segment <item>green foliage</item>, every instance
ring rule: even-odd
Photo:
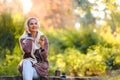
[[[12,52],[13,47],[14,49],[15,44],[15,40],[14,33],[13,33],[15,30],[13,23],[13,21],[10,13],[3,13],[2,15],[1,13],[0,22],[0,33],[1,31],[0,38],[0,45],[1,43],[0,47],[2,50],[2,48],[10,50]]]
[[[68,28],[64,30],[62,29],[60,29],[55,31],[51,29],[50,30],[48,34],[47,32],[47,35],[49,39],[50,42],[49,42],[52,47],[50,48],[56,49],[54,48],[58,49],[60,49],[56,51],[62,50],[62,52],[67,48],[69,47],[78,49],[79,50],[84,53],[87,53],[87,49],[90,47],[99,43],[99,39],[100,39],[99,35],[95,32],[93,32],[93,29],[89,28],[81,28],[81,30],[79,31],[76,30],[72,28],[73,29],[68,29]],[[59,46],[56,46],[57,45]]]
[[[120,55],[119,56],[120,51],[119,48],[120,50],[119,42],[116,42],[116,38],[115,37],[111,32],[110,26],[103,29],[103,27],[94,29],[93,27],[88,27],[90,28],[80,28],[80,30],[78,31],[72,28],[73,29],[61,29],[57,30],[51,29],[46,33],[48,37],[50,45],[49,51],[49,55],[50,67],[50,74],[53,75],[53,74],[56,69],[60,69],[62,72],[66,72],[68,74],[66,75],[77,76],[87,75],[91,76],[96,75],[100,75],[105,74],[107,70],[114,70],[119,69],[119,65],[118,64],[120,63],[118,58]],[[105,30],[109,30],[107,32],[103,31]],[[64,48],[64,49],[62,48],[63,46]],[[97,31],[94,31],[95,30]],[[51,35],[53,36],[50,36]]]
[[[97,33],[92,31],[94,30],[90,28],[82,28],[80,33],[78,33],[78,36],[80,34],[80,38],[79,42],[76,42],[77,45],[80,44],[77,48],[81,50],[83,53],[87,53],[87,49],[92,46],[95,45],[96,45],[100,42],[97,41],[99,41],[99,37]]]
[[[0,34],[1,32],[0,37],[0,58],[5,58],[5,55],[8,53],[13,53],[13,48],[15,47],[16,43],[17,41],[18,43],[18,39],[21,34],[22,31],[23,33],[23,20],[22,17],[20,21],[20,19],[17,19],[23,16],[15,14],[13,18],[12,15],[13,14],[6,12],[4,12],[0,14]]]
[[[6,58],[1,61],[3,62],[0,62],[0,67],[1,71],[0,69],[0,74],[1,76],[6,75],[10,76],[19,75],[19,73],[17,68],[18,64],[22,58],[21,53],[22,55],[22,53],[20,49],[18,42],[13,50],[13,53],[15,54],[6,54]]]
[[[68,76],[91,76],[102,75],[106,73],[106,71],[111,70],[115,70],[120,69],[120,59],[119,61],[120,55],[120,30],[119,28],[116,28],[116,33],[113,34],[111,28],[108,26],[102,26],[98,28],[99,27],[96,28],[92,26],[88,26],[90,27],[82,27],[78,30],[77,30],[73,28],[55,29],[51,28],[47,31],[43,30],[43,31],[46,35],[49,41],[49,54],[48,58],[50,63],[49,73],[50,75],[54,75],[54,71],[59,68],[61,72],[65,72]],[[19,45],[19,38],[20,36],[23,32],[23,26],[24,18],[20,18],[22,17],[18,14],[11,16],[7,14],[4,19],[1,16],[1,20],[0,22],[2,26],[0,26],[1,27],[0,32],[1,30],[0,39],[1,37],[0,44],[0,52],[1,58],[0,63],[0,75],[19,75],[17,68],[18,63],[19,63],[22,58],[22,54],[23,55]],[[11,21],[8,26],[7,20]],[[8,40],[8,41],[4,43],[4,39]],[[10,36],[12,37],[4,37],[5,36]],[[5,27],[4,29],[3,24],[3,22]],[[8,44],[7,42],[9,42],[11,42]],[[2,57],[3,55],[4,57],[3,59]],[[9,38],[10,38],[10,41],[9,40]],[[5,18],[5,22],[4,20]]]
[[[14,14],[14,16],[11,14],[7,12],[3,12],[5,13],[1,13],[0,16],[0,34],[1,32],[0,37],[0,74],[1,76],[6,75],[15,75],[19,74],[17,68],[17,66],[20,61],[22,57],[20,57],[22,52],[21,51],[20,47],[19,46],[19,38],[23,31],[23,26],[24,18],[22,18],[22,15],[18,14]]]
[[[17,67],[19,60],[20,62],[20,57],[17,55],[6,55],[6,60],[2,62],[1,62],[0,66],[1,70],[0,71],[0,75],[6,75],[10,76],[13,75],[11,76],[18,75],[18,72]]]

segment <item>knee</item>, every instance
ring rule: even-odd
[[[23,65],[31,65],[32,64],[30,60],[25,59],[24,61],[23,59]]]

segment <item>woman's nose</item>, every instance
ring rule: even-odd
[[[35,27],[38,25],[34,24],[32,25]]]

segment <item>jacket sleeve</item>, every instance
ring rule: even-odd
[[[42,58],[47,59],[48,55],[48,41],[46,37],[45,37],[44,41],[45,39],[44,49],[40,49],[41,51],[40,52],[40,56],[41,54]]]
[[[20,41],[20,45],[22,49],[25,53],[30,53],[32,49],[32,43],[33,39],[31,38],[21,38]]]

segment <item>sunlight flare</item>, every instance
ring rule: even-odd
[[[26,14],[31,10],[32,4],[32,0],[20,0],[22,4],[23,8],[23,10],[24,14]]]

